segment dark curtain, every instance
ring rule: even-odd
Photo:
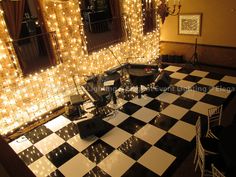
[[[25,5],[25,0],[14,1],[10,0],[3,0],[2,3],[2,7],[4,11],[6,22],[10,34],[12,39],[15,40],[19,38],[21,30],[21,26],[23,18]]]
[[[153,0],[142,0],[142,4],[143,4],[142,8],[143,12],[144,24],[144,33],[146,34],[148,32],[152,32],[150,31],[154,30],[155,26],[155,15],[154,4]]]
[[[55,39],[56,41],[57,42],[58,42],[56,36],[54,36],[54,34],[46,34],[42,36],[43,42],[43,44],[47,52],[45,52],[49,55],[49,59],[50,65],[52,65],[53,66],[57,64],[56,53],[54,52],[57,52],[53,50],[53,46],[51,40]],[[38,0],[34,0],[35,6],[38,7],[37,10],[38,19],[40,26],[40,32],[37,33],[47,33],[50,31],[47,31],[46,26],[45,27],[46,21],[44,19],[41,8],[42,9],[43,9],[42,5]]]
[[[119,0],[109,0],[110,8],[113,20],[112,18],[112,26],[113,30],[111,31],[115,32],[115,35],[117,38],[121,38],[122,36],[122,30],[121,26],[122,28],[121,16],[120,7]]]

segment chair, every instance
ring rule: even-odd
[[[208,109],[208,126],[207,130],[206,137],[218,139],[220,133],[223,127],[222,125],[221,127],[222,111],[223,105],[222,105]]]
[[[218,144],[218,140],[212,138],[202,137],[201,132],[201,117],[199,116],[195,126],[196,132],[196,147],[194,161],[193,161],[195,165],[197,159],[198,153],[199,142],[200,144],[201,142],[201,146],[204,148],[206,155],[217,155],[218,153],[218,148],[217,150]]]
[[[197,153],[195,170],[196,172],[198,166],[201,172],[201,177],[208,176],[212,176],[212,172],[206,168],[206,153],[203,147],[202,146],[202,145],[199,138],[196,138],[197,142],[195,143],[197,144],[196,149]]]
[[[210,164],[214,162],[218,163],[218,158],[217,153],[206,150],[202,143],[201,132],[201,124],[200,117],[199,117],[196,123],[196,148],[194,160],[195,166],[195,172],[199,166],[201,173],[201,177],[208,176],[212,176],[212,171],[210,168]],[[206,138],[209,140],[212,138]]]
[[[212,170],[212,177],[225,177],[225,175],[217,169],[214,165],[215,164],[211,164]]]

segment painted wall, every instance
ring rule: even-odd
[[[203,13],[202,20],[202,35],[198,37],[198,43],[201,44],[217,45],[224,46],[236,47],[236,0],[181,0],[182,8],[181,13]],[[161,41],[174,41],[181,42],[194,43],[196,36],[184,35],[178,35],[178,16],[169,16],[161,27]],[[173,0],[169,0],[170,4],[173,3]]]

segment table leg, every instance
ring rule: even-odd
[[[141,85],[138,85],[138,98],[141,98]]]

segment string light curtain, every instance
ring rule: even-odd
[[[86,42],[86,37],[83,30],[83,25],[80,14],[80,5],[78,0],[70,0],[63,2],[54,2],[50,0],[40,0],[43,14],[47,27],[51,31],[56,31],[61,52],[62,57],[64,62],[61,64],[25,77],[17,77],[17,71],[13,66],[13,62],[7,48],[6,43],[10,38],[5,23],[2,10],[0,16],[0,80],[1,84],[0,89],[1,94],[0,99],[0,134],[8,134],[14,132],[14,130],[20,127],[24,128],[32,121],[36,121],[42,119],[41,115],[45,113],[50,114],[52,109],[62,106],[69,100],[69,95],[77,93],[73,83],[72,75],[79,75],[77,83],[82,83],[84,79],[82,76],[84,74],[88,75],[92,73],[101,73],[111,67],[118,65],[111,53],[105,48],[93,53],[89,55],[86,52],[86,46],[82,43]],[[132,62],[145,63],[159,57],[159,26],[152,32],[143,37],[142,5],[141,1],[133,0],[120,0],[122,13],[125,13],[127,18],[127,24],[131,30],[131,34],[130,38],[123,42],[110,46],[110,47],[121,63],[127,61]],[[14,58],[17,60],[13,53]]]

